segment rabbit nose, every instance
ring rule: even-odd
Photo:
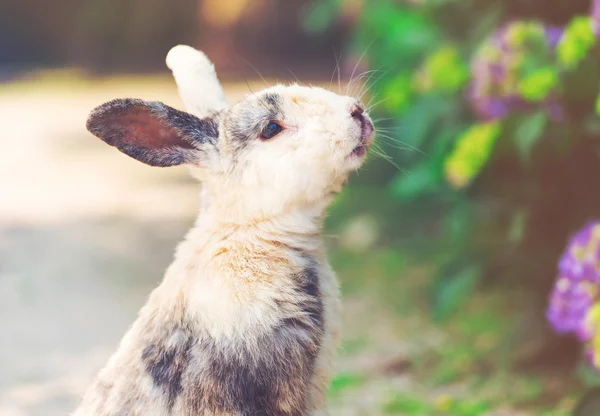
[[[352,118],[358,121],[362,125],[364,121],[364,116],[363,118],[364,109],[363,107],[360,103],[356,102],[351,106],[350,110],[350,114]]]

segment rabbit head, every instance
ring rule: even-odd
[[[189,165],[194,175],[202,181],[214,208],[232,221],[239,221],[274,216],[294,210],[322,209],[341,190],[350,173],[361,166],[374,139],[374,128],[371,120],[361,103],[352,97],[339,95],[321,88],[296,85],[277,85],[247,96],[232,106],[228,105],[211,63],[202,53],[190,47],[178,46],[168,54],[167,63],[172,70],[179,87],[180,94],[188,112],[181,111],[161,103],[128,98],[113,100],[98,107],[91,114],[87,123],[88,130],[103,141],[135,159],[152,166]]]

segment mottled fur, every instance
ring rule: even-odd
[[[217,120],[210,118],[200,119],[188,113],[180,111],[159,102],[150,102],[137,99],[117,99],[106,103],[94,110],[90,116],[87,125],[88,130],[111,146],[115,146],[124,153],[149,165],[163,167],[177,165],[184,163],[193,163],[200,162],[202,154],[198,152],[191,152],[192,149],[201,149],[201,144],[205,142],[215,143],[219,134]],[[139,135],[142,140],[135,141],[131,139],[133,135]]]
[[[339,331],[339,302],[337,281],[325,259],[320,235],[324,210],[346,181],[350,172],[359,167],[364,159],[353,151],[358,146],[370,146],[373,128],[367,116],[358,123],[350,114],[355,101],[320,89],[295,86],[278,86],[251,96],[227,109],[220,98],[209,106],[188,94],[188,105],[195,115],[173,109],[163,104],[129,99],[109,102],[93,112],[88,123],[91,132],[130,156],[148,164],[159,166],[187,163],[196,177],[203,181],[203,204],[196,224],[181,243],[161,285],[155,289],[116,351],[85,395],[74,416],[243,415],[326,415],[325,395]],[[283,132],[268,141],[260,139],[260,131],[273,119],[285,126]],[[193,54],[195,72],[204,58]],[[184,73],[175,78],[190,80]]]

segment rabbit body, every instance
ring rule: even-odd
[[[325,209],[346,182],[351,171],[359,168],[373,139],[373,125],[358,101],[317,88],[280,85],[250,96],[230,108],[226,103],[211,64],[200,52],[185,48],[186,62],[170,61],[184,70],[174,73],[189,114],[159,103],[132,99],[114,100],[95,109],[88,121],[88,129],[95,135],[135,159],[154,166],[186,164],[203,184],[203,202],[197,222],[177,249],[174,260],[115,353],[87,391],[74,416],[312,415],[325,415],[327,389],[340,326],[338,283],[324,255],[321,233]],[[211,100],[201,100],[202,81],[212,93]],[[194,84],[194,74],[203,78]]]
[[[162,283],[152,294],[115,354],[89,389],[76,415],[292,415],[317,414],[325,405],[325,394],[339,330],[339,305],[337,281],[324,258],[318,233],[320,225],[317,221],[309,224],[291,217],[276,223],[267,221],[243,227],[215,227],[206,213],[177,249],[175,260],[168,270]]]

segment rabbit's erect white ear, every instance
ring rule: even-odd
[[[200,117],[205,117],[213,113],[223,110],[229,106],[224,94],[222,87],[217,77],[214,66],[204,53],[186,45],[179,45],[172,48],[167,55],[166,62],[168,68],[172,70],[175,80],[178,86],[179,94],[188,112]]]

